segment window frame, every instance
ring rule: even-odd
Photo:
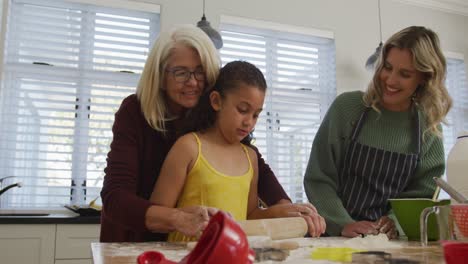
[[[303,178],[310,154],[310,150],[315,134],[329,107],[336,96],[336,71],[335,46],[333,33],[328,31],[294,26],[265,21],[222,15],[220,22],[220,31],[225,44],[220,52],[223,63],[233,59],[244,59],[257,65],[264,73],[268,87],[263,110],[253,134],[257,137],[256,145],[287,193],[294,202],[306,202],[307,198],[304,191]],[[317,92],[315,85],[307,92],[309,86],[293,92],[280,88],[278,77],[282,77],[278,64],[289,64],[285,62],[280,62],[276,59],[270,59],[274,52],[284,52],[285,48],[281,51],[281,47],[275,47],[274,38],[278,39],[276,45],[284,44],[288,38],[297,43],[303,42],[306,47],[313,40],[317,43],[330,41],[333,50],[330,54],[331,62],[331,91],[324,92],[320,85]],[[284,105],[298,99],[292,97],[302,93],[306,96],[314,96],[317,98],[305,103],[319,102],[320,106],[316,109],[319,120],[305,133],[307,138],[297,141],[293,140],[290,142],[298,145],[292,151],[284,137],[278,135],[282,133],[281,129],[288,126],[288,122],[294,123],[291,118],[287,116],[287,111],[280,110],[278,103],[279,96],[274,94],[282,92],[291,95],[291,101],[286,101]],[[229,55],[223,55],[227,45],[233,44],[228,40],[234,36],[225,36],[227,31],[238,31],[243,33],[265,37],[266,57],[261,62],[257,62],[254,55],[248,59],[240,57],[235,58],[231,49]],[[289,154],[291,163],[288,168],[283,167]],[[251,49],[259,48],[256,43]],[[321,66],[316,68],[324,67],[325,61]],[[293,124],[288,127],[293,129]],[[286,145],[281,148],[281,143]],[[291,153],[285,154],[284,150]],[[290,52],[295,52],[292,48]],[[307,122],[305,117],[303,122]],[[321,59],[312,59],[316,61]]]
[[[70,204],[85,204],[99,195],[102,184],[102,178],[99,185],[87,185],[88,175],[91,168],[86,156],[90,155],[89,148],[93,145],[89,140],[90,132],[93,128],[89,124],[93,121],[90,115],[96,114],[91,107],[103,107],[103,103],[95,103],[82,98],[91,98],[93,90],[102,85],[121,87],[132,87],[131,91],[113,95],[111,90],[106,96],[113,97],[115,102],[115,110],[106,113],[112,120],[106,130],[108,134],[105,155],[107,154],[112,137],[111,128],[115,111],[125,97],[135,92],[140,74],[137,72],[133,74],[106,71],[95,66],[78,68],[54,67],[44,65],[24,64],[19,61],[13,62],[8,60],[7,50],[1,53],[0,74],[4,77],[9,72],[13,72],[17,78],[24,78],[28,73],[19,69],[28,68],[33,72],[42,73],[45,78],[39,77],[35,79],[44,81],[53,79],[53,75],[60,71],[67,73],[70,79],[75,78],[80,83],[89,82],[76,88],[76,100],[74,107],[73,145],[70,162],[71,170],[70,186],[63,185],[59,188],[69,189],[69,194],[65,195],[61,190],[60,195],[66,199],[70,198]],[[87,0],[42,0],[38,1],[16,0],[7,0],[8,2],[2,16],[6,19],[10,19],[10,11],[13,6],[12,1],[19,3],[30,3],[37,5],[53,3],[57,5],[71,8],[83,5],[84,10],[91,10],[97,14],[101,10],[108,10],[109,14],[118,8],[123,16],[137,12],[145,12],[145,16],[152,17],[149,24],[147,42],[145,55],[147,56],[161,28],[160,17],[160,8],[159,4],[154,4],[124,0],[102,1],[98,2]],[[63,204],[68,204],[68,202],[57,203],[50,205],[50,201],[44,206],[39,206],[33,202],[21,204],[20,200],[28,201],[33,198],[14,198],[24,196],[36,197],[24,191],[28,188],[36,188],[34,192],[38,192],[37,188],[47,189],[46,194],[36,194],[43,196],[53,196],[54,189],[58,188],[51,185],[35,186],[22,183],[26,187],[12,189],[1,196],[0,208],[15,208],[19,207],[41,209],[62,208]],[[12,100],[8,96],[13,86],[6,87],[6,78],[2,78],[0,90],[0,115],[8,107],[4,101]],[[3,187],[14,182],[22,182],[39,181],[23,176],[17,178],[9,179],[3,183]],[[7,167],[9,157],[4,155],[0,163],[1,171],[15,170]],[[7,47],[7,29],[3,27],[0,46]],[[80,36],[81,41],[90,41],[96,45],[97,39],[85,40],[86,37]],[[94,20],[89,22],[94,31],[98,26]],[[96,46],[87,48],[89,53],[99,49]],[[105,62],[102,67],[113,67]],[[146,62],[146,56],[142,60],[142,66]],[[7,141],[6,136],[12,135],[4,135],[3,142]],[[101,57],[110,56],[112,49],[109,54],[105,54]],[[104,176],[103,167],[99,173]],[[0,178],[11,175],[4,175],[0,174]],[[41,154],[41,159],[48,154]],[[100,56],[94,54],[93,59]],[[41,176],[48,180],[49,176]],[[37,129],[43,129],[40,124]],[[37,145],[39,148],[39,141],[35,141]],[[91,35],[92,39],[98,35]],[[50,144],[51,140],[43,144]],[[96,15],[93,19],[99,19]],[[18,70],[15,73],[15,66]],[[90,34],[87,30],[85,34]],[[89,29],[85,28],[81,31]]]

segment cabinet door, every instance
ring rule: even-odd
[[[26,263],[31,264],[35,263],[42,264],[54,264],[55,226],[56,225],[51,225],[29,224],[25,225],[3,224],[0,227],[0,263]]]
[[[56,260],[83,259],[92,259],[91,248],[91,242],[98,242],[99,240],[100,225],[96,224],[57,224],[56,250],[55,257]]]

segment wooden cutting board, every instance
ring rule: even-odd
[[[237,221],[247,236],[269,236],[273,240],[301,237],[304,237],[308,230],[307,222],[301,217],[290,217],[286,218],[277,218],[265,219],[251,220]]]

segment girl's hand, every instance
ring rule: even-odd
[[[210,217],[217,213],[218,209],[210,207],[198,206],[188,206],[190,207],[178,208],[176,213],[173,219],[174,223],[175,230],[187,236],[199,236],[203,231],[207,225],[210,219]]]
[[[326,224],[324,218],[317,213],[312,213],[314,214],[307,215],[303,215],[301,216],[305,219],[308,226],[308,231],[310,236],[313,237],[319,237],[324,233],[325,233],[326,228]]]
[[[319,215],[317,210],[312,204],[308,203],[296,203],[298,204],[293,204],[297,210],[296,215],[297,216],[301,216],[305,219],[308,226],[308,231],[310,236],[313,237],[318,237],[324,233],[325,233],[326,228],[326,224],[325,219],[321,216]]]
[[[347,237],[354,237],[362,235],[372,234],[375,235],[379,234],[378,227],[376,223],[368,221],[357,221],[359,222],[355,222],[345,225],[341,233],[342,236]]]
[[[279,203],[268,208],[272,209],[273,217],[303,217],[308,225],[308,230],[309,234],[313,237],[318,237],[325,232],[326,228],[326,224],[324,218],[318,214],[316,208],[312,204],[308,203],[298,203],[294,204],[290,203]]]
[[[377,230],[381,233],[382,233],[386,234],[389,239],[394,239],[398,238],[398,232],[395,224],[393,220],[387,216],[383,216],[378,220],[376,222],[377,226]]]
[[[312,204],[308,203],[295,203],[297,204],[292,204],[293,208],[297,211],[293,212],[289,212],[289,216],[300,216],[304,218],[308,226],[308,232],[311,237],[318,237],[324,233],[326,229],[326,223],[323,217],[319,215],[317,210]]]

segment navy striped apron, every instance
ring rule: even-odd
[[[340,173],[338,190],[338,194],[344,206],[352,218],[358,221],[366,220],[371,221],[375,221],[388,212],[390,208],[387,201],[390,198],[394,198],[405,189],[417,165],[419,157],[421,142],[421,135],[418,110],[412,106],[413,113],[412,118],[414,140],[417,144],[416,153],[408,154],[388,151],[361,144],[357,142],[357,138],[371,108],[366,108],[361,115],[357,123],[352,130],[350,143],[346,150],[344,162]]]

